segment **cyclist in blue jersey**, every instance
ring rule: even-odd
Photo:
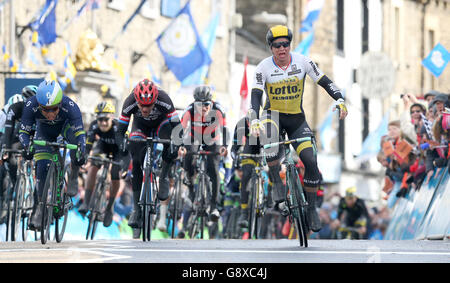
[[[79,145],[79,150],[70,152],[72,162],[69,177],[67,194],[72,197],[76,195],[78,191],[78,173],[79,169],[85,162],[85,152],[86,134],[83,128],[82,116],[79,108],[76,103],[68,97],[63,95],[62,89],[56,81],[43,81],[38,87],[37,91],[35,96],[26,101],[23,111],[21,124],[19,134],[19,138],[25,150],[24,155],[26,159],[30,160],[34,157],[36,164],[36,195],[29,229],[40,230],[42,213],[41,208],[38,204],[42,194],[48,169],[50,163],[52,149],[47,146],[41,146],[31,145],[31,130],[36,126],[36,131],[34,139],[52,142],[56,142],[58,137],[61,136],[70,143]]]

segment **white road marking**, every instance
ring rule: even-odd
[[[450,256],[450,252],[411,252],[389,251],[380,251],[374,252],[373,250],[361,251],[312,251],[308,250],[300,251],[275,251],[253,250],[205,250],[183,249],[125,249],[127,250],[119,249],[112,249],[106,248],[105,251],[114,252],[163,252],[186,253],[244,253],[273,254],[353,254],[372,255],[375,253],[379,254],[394,255],[431,255],[446,256]]]

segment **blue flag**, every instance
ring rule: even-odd
[[[202,43],[192,17],[190,9],[190,0],[169,25],[159,36],[157,39],[157,43],[163,56],[167,66],[179,81],[183,81],[187,77],[203,65],[211,63],[211,59]]]
[[[56,33],[56,22],[55,9],[57,4],[57,0],[47,0],[45,5],[41,11],[39,16],[37,20],[31,23],[31,27],[33,31],[37,31],[39,38],[38,40],[41,46],[44,45],[48,45],[56,41],[57,34]]]
[[[211,56],[215,41],[216,37],[216,32],[220,19],[220,15],[221,14],[217,13],[210,22],[207,27],[202,36],[202,41],[204,45],[207,49],[209,56]],[[182,81],[182,86],[199,85],[204,84],[205,79],[209,70],[209,66],[211,62],[205,61],[204,65],[192,74],[188,76],[185,80]]]
[[[358,161],[366,161],[373,157],[377,155],[381,149],[381,138],[388,133],[388,128],[389,112],[387,112],[383,118],[377,129],[375,131],[370,133],[362,145],[362,149],[360,154],[357,158]]]
[[[336,111],[335,113],[332,109],[330,109],[325,119],[319,128],[321,145],[323,150],[326,152],[331,152],[331,145],[337,134],[336,130],[332,127],[333,119],[336,115]]]
[[[439,77],[444,71],[446,67],[450,60],[450,53],[439,43],[431,52],[429,56],[423,60],[422,64],[436,77]]]
[[[303,40],[297,47],[294,51],[295,52],[301,53],[302,55],[309,56],[309,52],[312,45],[314,41],[314,30],[312,30],[308,35],[307,37],[303,39]]]

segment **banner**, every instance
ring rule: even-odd
[[[157,39],[157,43],[167,66],[179,81],[183,81],[187,77],[203,65],[211,63],[211,59],[203,45],[199,36],[190,11],[190,2],[188,2],[166,29],[161,33]]]

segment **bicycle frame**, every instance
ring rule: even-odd
[[[52,149],[50,168],[54,164],[56,174],[53,181],[54,186],[50,188],[46,188],[44,184],[40,205],[43,205],[43,215],[41,231],[41,243],[46,244],[49,233],[51,221],[54,217],[55,221],[55,236],[57,243],[61,242],[64,232],[67,219],[67,212],[71,207],[71,197],[68,198],[68,202],[66,205],[66,199],[64,190],[66,183],[66,181],[64,177],[66,172],[65,159],[68,149],[75,150],[79,150],[77,145],[34,140],[32,144],[42,146],[50,146]],[[59,226],[59,219],[63,216],[65,216],[61,228]],[[63,149],[62,155],[59,149]],[[47,174],[46,184],[49,177]],[[47,224],[45,221],[47,217]],[[48,195],[50,192],[50,198]]]

